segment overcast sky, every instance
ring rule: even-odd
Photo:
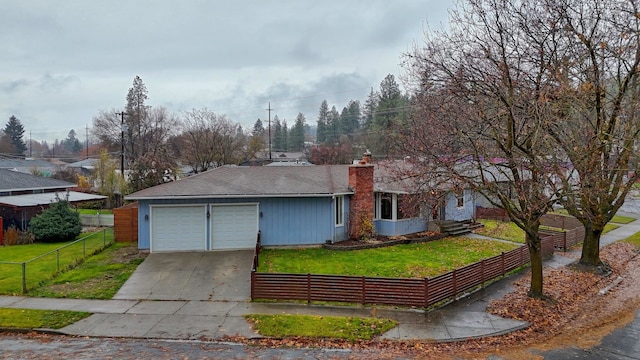
[[[315,125],[320,104],[324,98],[340,112],[350,99],[364,101],[371,88],[377,89],[386,74],[401,75],[400,55],[421,39],[426,25],[435,28],[446,22],[449,0],[315,1],[248,1],[183,0],[179,1],[60,0],[0,0],[0,118],[0,124],[3,128],[11,115],[17,116],[25,126],[27,140],[30,132],[34,140],[64,139],[72,128],[83,141],[86,127],[91,128],[93,118],[100,110],[123,109],[125,98],[136,74],[141,77],[148,89],[148,105],[165,107],[177,114],[195,108],[206,107],[248,128],[259,118],[266,120],[268,102],[275,109],[272,113],[292,125],[298,112],[304,113],[308,124]]]

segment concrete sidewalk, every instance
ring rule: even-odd
[[[401,340],[450,341],[498,335],[524,328],[529,324],[524,322],[501,318],[487,313],[486,308],[490,301],[513,291],[512,285],[520,276],[527,276],[522,274],[504,278],[469,296],[440,309],[427,312],[422,310],[398,309],[387,307],[344,307],[267,303],[254,303],[247,301],[219,300],[212,298],[205,300],[128,300],[124,299],[98,300],[58,299],[0,296],[0,308],[66,310],[90,312],[94,315],[59,330],[60,333],[80,336],[154,338],[184,340],[203,339],[220,340],[227,336],[239,335],[249,338],[260,338],[243,316],[250,313],[269,314],[303,314],[327,316],[349,316],[390,318],[399,322],[399,326],[382,335],[380,339]],[[640,231],[640,221],[635,221],[603,235],[601,243],[603,247]],[[556,254],[545,262],[546,267],[559,267],[575,261],[572,257]],[[638,217],[638,213],[620,213],[627,216]]]
[[[527,323],[498,317],[487,313],[477,307],[462,309],[450,308],[428,312],[421,310],[415,310],[363,307],[345,307],[223,301],[201,301],[95,300],[34,298],[24,297],[0,296],[0,308],[63,310],[81,311],[94,313],[89,317],[59,330],[60,333],[77,336],[155,338],[188,340],[201,339],[221,340],[226,335],[239,335],[249,338],[260,338],[258,334],[253,331],[243,315],[252,313],[267,314],[302,314],[326,316],[347,316],[370,317],[390,318],[399,322],[399,326],[382,335],[381,339],[448,341],[458,340],[502,334],[526,327]],[[488,294],[496,295],[498,286],[494,290],[491,286],[476,295],[480,303],[487,302],[481,298]],[[513,279],[506,279],[505,283],[511,283]]]

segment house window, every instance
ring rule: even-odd
[[[457,207],[460,208],[464,207],[464,190],[458,190],[460,191],[456,191],[456,193]]]
[[[384,193],[380,195],[380,218],[382,219],[393,220],[393,195],[388,193]]]
[[[339,196],[335,198],[335,225],[338,226],[342,226],[344,223],[344,196]]]

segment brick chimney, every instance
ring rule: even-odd
[[[351,238],[357,239],[361,237],[367,226],[364,222],[368,221],[371,226],[373,224],[374,210],[374,166],[370,163],[371,153],[365,153],[362,160],[358,164],[349,166],[349,186],[353,189],[354,193],[349,204],[349,234]]]

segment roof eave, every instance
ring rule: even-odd
[[[169,195],[161,196],[125,196],[125,200],[177,200],[182,199],[186,200],[197,199],[236,198],[279,198],[286,197],[290,198],[299,197],[329,197],[347,195],[352,195],[354,192],[338,192],[334,193],[302,193],[280,194],[217,194],[195,195],[181,195],[173,196]]]

